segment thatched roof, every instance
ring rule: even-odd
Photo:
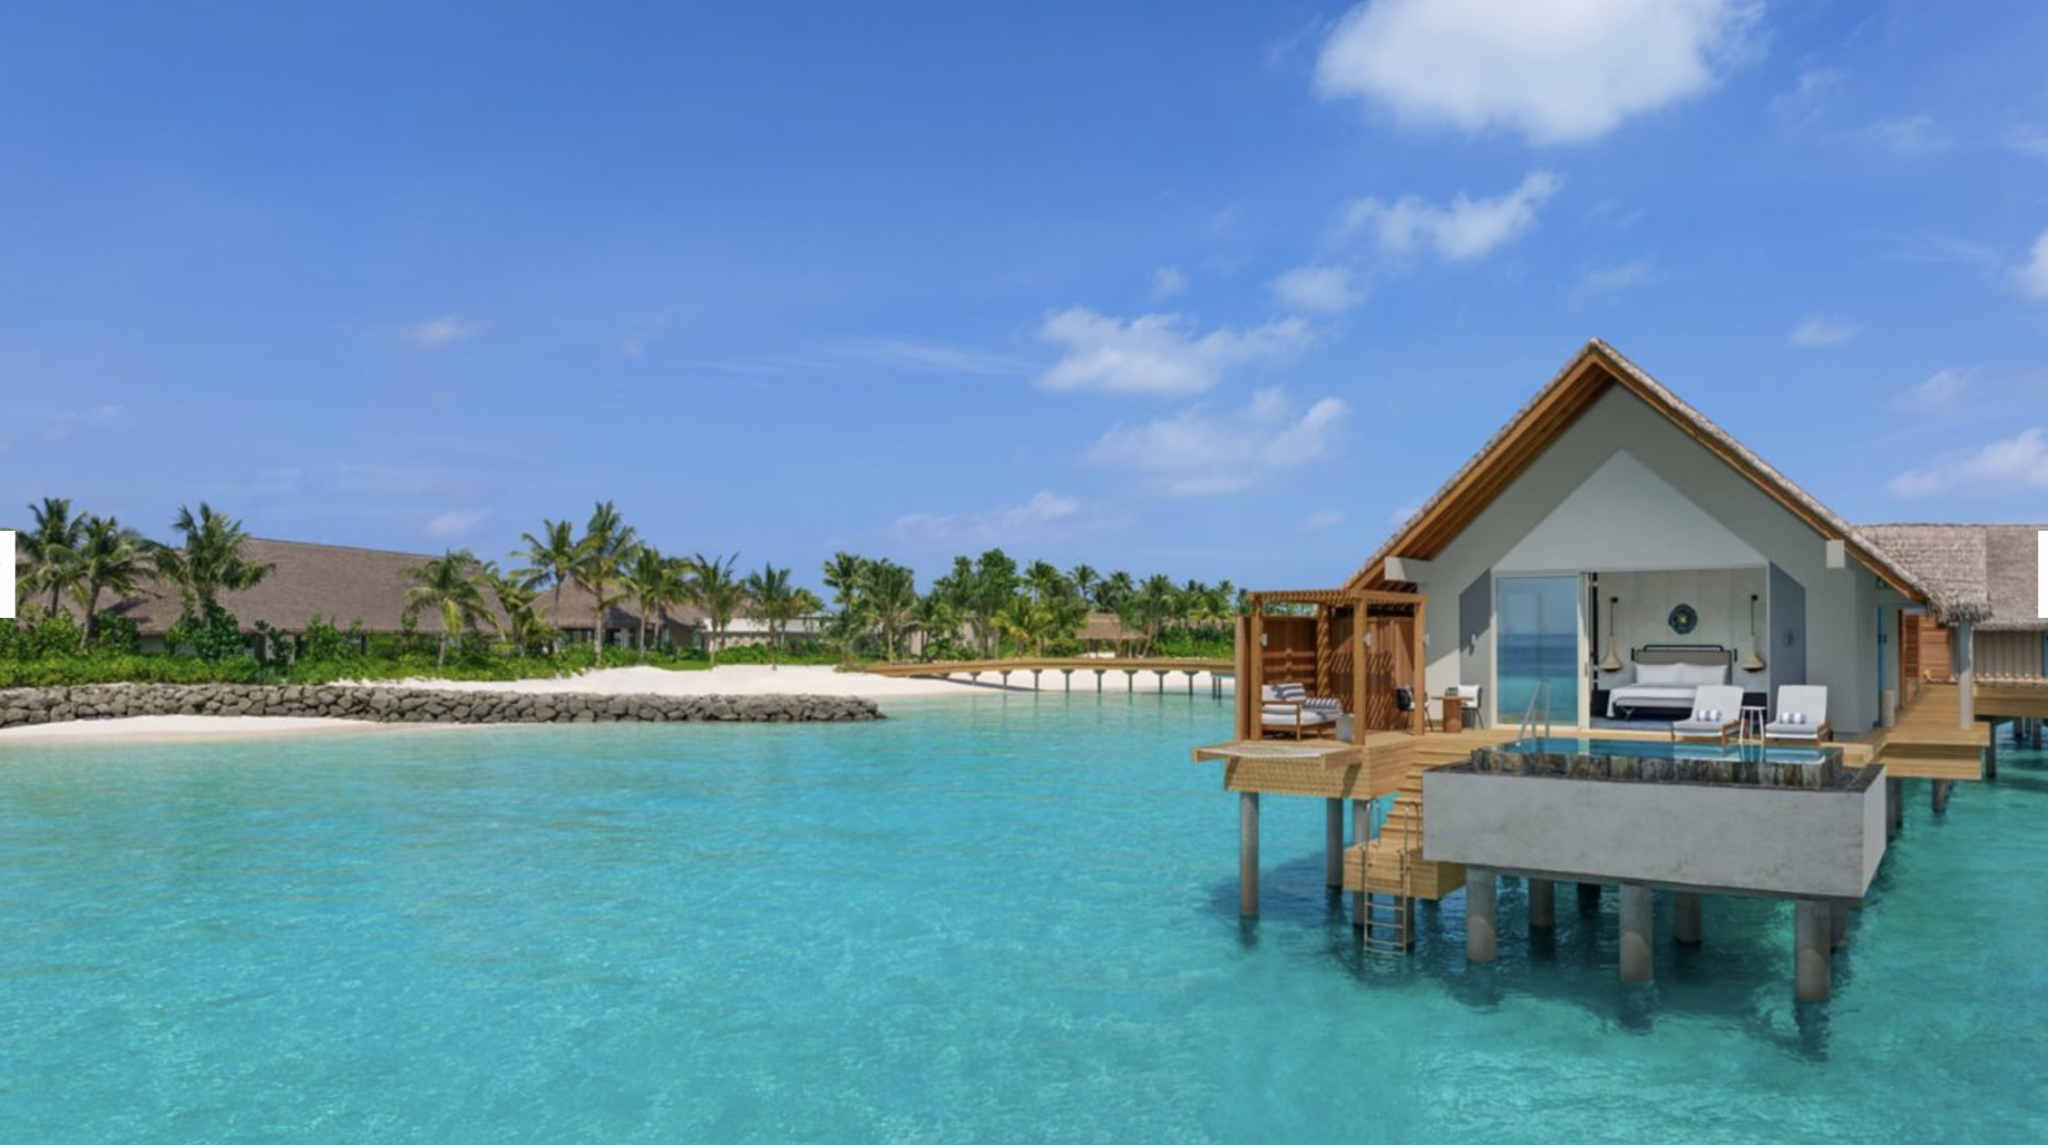
[[[1143,635],[1125,627],[1115,613],[1103,612],[1090,612],[1080,634],[1085,641],[1126,643],[1143,641]]]
[[[365,631],[391,633],[403,630],[403,596],[410,583],[404,571],[436,558],[432,555],[254,538],[244,543],[243,558],[253,563],[275,565],[275,570],[251,590],[223,594],[220,602],[249,630],[260,621],[281,631],[300,632],[314,615],[329,618],[345,629],[358,620]],[[175,588],[151,579],[131,598],[101,606],[105,610],[132,618],[143,635],[162,635],[179,617],[182,604]],[[558,627],[589,630],[593,622],[590,596],[583,589],[570,584],[563,589]],[[640,616],[628,600],[609,610],[607,627],[635,631]],[[702,614],[688,606],[669,609],[670,626],[691,626]],[[441,618],[429,609],[417,617],[417,631],[433,634],[442,632]],[[552,592],[543,592],[539,610],[546,617],[552,605]]]
[[[1395,556],[1430,559],[1613,385],[1625,388],[1826,538],[1843,542],[1850,555],[1911,599],[1941,607],[1909,570],[1863,540],[1851,525],[1601,339],[1592,339],[1357,571],[1347,585],[1354,589],[1383,585],[1386,559]]]
[[[2038,533],[2048,525],[2008,524],[1903,523],[1862,526],[1858,532],[1915,574],[1936,598],[1934,613],[1945,624],[1970,622],[1985,630],[2048,630],[2048,621],[2039,617],[2037,595]]]

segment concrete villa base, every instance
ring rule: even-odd
[[[0,727],[94,719],[174,715],[339,718],[384,723],[752,722],[763,723],[868,721],[883,718],[876,704],[867,698],[817,695],[707,696],[620,695],[567,692],[538,693],[469,691],[350,685],[315,686],[114,684],[0,691]]]

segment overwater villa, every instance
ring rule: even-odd
[[[1595,901],[1606,884],[1619,887],[1622,978],[1651,979],[1653,896],[1671,893],[1676,941],[1702,942],[1702,895],[1772,896],[1793,900],[1796,991],[1803,1000],[1828,996],[1831,962],[1899,824],[1904,781],[1928,779],[1939,811],[1955,785],[1995,773],[1991,721],[2016,720],[2033,736],[2048,713],[2046,623],[2034,615],[2035,527],[1967,525],[1852,526],[1608,345],[1590,343],[1340,587],[1256,593],[1239,630],[1234,740],[1196,749],[1196,758],[1224,761],[1224,787],[1241,795],[1241,912],[1258,913],[1259,798],[1269,794],[1324,798],[1326,882],[1351,892],[1353,919],[1369,949],[1399,952],[1412,946],[1415,904],[1465,892],[1469,959],[1495,959],[1497,879],[1526,878],[1531,928],[1553,927],[1558,882]]]

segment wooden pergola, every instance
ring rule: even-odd
[[[1422,593],[1375,589],[1252,592],[1247,595],[1248,613],[1238,621],[1236,734],[1239,741],[1261,738],[1260,699],[1267,683],[1300,683],[1311,697],[1337,699],[1352,716],[1353,742],[1362,742],[1367,732],[1407,730],[1418,735],[1424,733],[1426,596]],[[1267,615],[1274,605],[1311,607],[1308,615]],[[1408,687],[1413,702],[1402,712],[1395,691]]]

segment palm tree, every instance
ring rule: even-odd
[[[874,622],[881,630],[886,656],[891,662],[897,658],[898,637],[911,623],[919,604],[913,570],[885,559],[870,563],[864,571],[860,588],[860,596]]]
[[[256,586],[276,568],[274,564],[256,564],[243,559],[242,548],[249,538],[240,521],[214,511],[210,505],[202,501],[197,516],[182,505],[172,526],[182,537],[178,547],[155,546],[150,553],[157,576],[178,586],[187,609],[200,615],[217,606],[221,591],[243,591]]]
[[[863,573],[870,563],[866,558],[841,551],[825,562],[823,568],[823,582],[833,593],[833,603],[842,610],[853,607],[859,593]]]
[[[1084,602],[1092,606],[1096,603],[1096,592],[1101,580],[1100,574],[1086,563],[1074,566],[1067,575]]]
[[[935,640],[951,642],[957,639],[961,623],[960,614],[952,602],[938,591],[934,590],[919,601],[914,613],[913,627],[924,634],[926,639],[926,655],[928,655],[930,643]]]
[[[522,533],[521,540],[527,545],[526,550],[512,554],[516,558],[523,559],[537,575],[538,583],[552,587],[552,606],[549,619],[557,627],[561,621],[561,594],[564,584],[571,580],[580,553],[572,522],[567,520],[555,521],[544,518],[540,534]]]
[[[643,545],[634,551],[624,571],[624,581],[636,602],[640,615],[638,646],[642,655],[646,652],[649,615],[660,612],[665,620],[666,608],[679,599],[682,592],[682,578],[676,561],[666,558],[653,545]]]
[[[625,597],[625,593],[611,591],[637,546],[637,531],[624,523],[611,501],[597,503],[586,526],[571,573],[571,578],[591,595],[594,619],[593,631],[594,665],[601,667],[605,634],[605,621],[610,609]]]
[[[416,619],[420,612],[431,609],[439,614],[444,627],[437,655],[437,666],[445,666],[446,652],[456,633],[473,631],[479,620],[491,620],[492,616],[479,584],[480,571],[473,553],[465,549],[448,551],[441,557],[401,571],[410,583],[403,596],[403,617],[409,621]]]
[[[482,572],[504,616],[503,632],[515,645],[519,655],[524,656],[532,649],[552,641],[554,629],[540,614],[536,606],[539,596],[539,582],[542,575],[536,569],[502,574],[487,564]]]
[[[78,580],[74,593],[80,604],[84,620],[80,647],[89,643],[94,633],[101,592],[112,592],[117,598],[134,594],[148,566],[148,543],[137,531],[121,527],[115,518],[86,515],[81,520],[84,536],[75,551]]]
[[[1098,607],[1106,611],[1121,614],[1125,604],[1136,590],[1135,581],[1129,573],[1119,570],[1113,572],[1103,579],[1097,590],[1095,601]]]
[[[76,587],[80,581],[77,550],[84,536],[85,517],[72,517],[70,499],[45,497],[39,506],[29,506],[34,522],[33,528],[17,534],[19,557],[26,566],[25,574],[17,588],[18,602],[37,592],[48,592],[48,614],[56,614],[63,593]]]
[[[771,670],[778,670],[782,639],[789,622],[801,615],[806,606],[816,603],[816,598],[806,590],[792,585],[790,578],[791,570],[787,568],[778,569],[769,562],[759,571],[748,576],[744,583],[744,592],[749,599],[751,616],[765,622],[768,630],[771,654]]]
[[[735,572],[737,557],[709,558],[700,553],[689,559],[688,599],[706,612],[712,628],[710,663],[715,667],[719,646],[734,614],[738,611],[745,598],[745,589]]]
[[[1142,655],[1150,655],[1161,631],[1178,606],[1179,591],[1166,575],[1153,575],[1142,582],[1125,602],[1118,615],[1124,625],[1140,632],[1143,636]]]

